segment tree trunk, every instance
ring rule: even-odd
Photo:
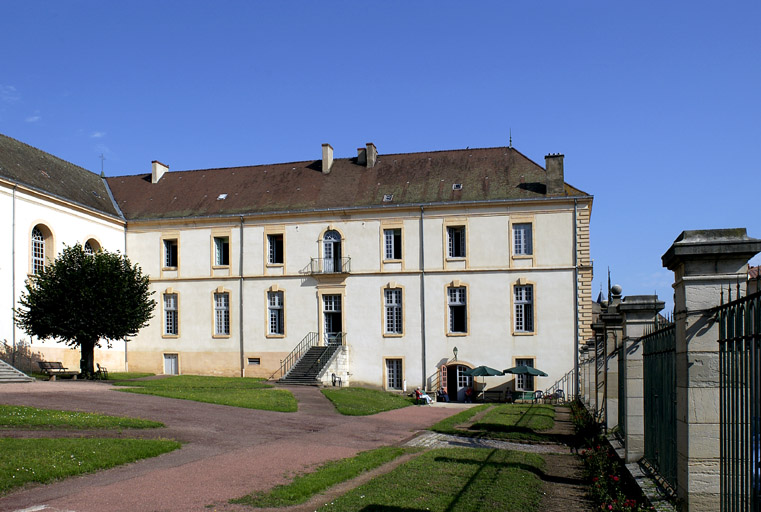
[[[94,379],[94,355],[95,341],[87,339],[88,340],[80,340],[79,344],[81,353],[80,366],[80,370],[82,378],[90,379]]]

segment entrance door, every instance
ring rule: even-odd
[[[451,400],[455,400],[461,402],[465,402],[465,393],[468,387],[472,387],[472,377],[463,374],[466,371],[470,369],[467,366],[454,364],[447,367],[447,384],[448,382],[447,392]]]
[[[330,230],[325,233],[323,241],[323,266],[324,272],[332,273],[333,272],[341,272],[341,236],[336,230]]]
[[[178,375],[178,354],[164,354],[164,374],[171,375]]]
[[[323,298],[324,332],[326,345],[335,344],[342,344],[341,335],[343,331],[342,322],[342,306],[340,294],[331,295],[325,294]]]

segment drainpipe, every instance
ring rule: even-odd
[[[426,316],[425,293],[425,264],[424,241],[424,208],[422,205],[420,208],[420,267],[421,271],[420,278],[420,286],[421,290],[420,295],[421,319],[421,335],[422,357],[422,389],[425,390],[426,378]]]
[[[15,254],[16,201],[16,194],[17,186],[15,183],[12,190],[12,221],[11,244],[11,259],[12,291],[11,326],[13,350],[12,357],[12,364],[15,368],[16,364],[15,358],[16,356],[16,336],[15,313],[14,313],[16,302],[16,277]]]
[[[574,199],[573,232],[573,244],[574,248],[573,255],[573,279],[574,301],[575,320],[574,335],[575,342],[574,343],[574,396],[579,397],[579,366],[578,362],[579,352],[579,313],[578,290],[578,263],[577,230],[577,199]]]
[[[240,369],[241,377],[245,377],[244,339],[243,314],[244,309],[243,308],[243,229],[244,221],[243,216],[240,216],[239,239],[239,308],[239,329],[240,351]]]

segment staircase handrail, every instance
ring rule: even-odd
[[[573,399],[575,391],[574,388],[574,370],[572,369],[559,379],[551,386],[545,389],[545,395],[549,395],[554,394],[555,391],[560,390],[564,391],[565,399],[568,400]]]
[[[310,348],[319,344],[319,334],[316,332],[309,332],[291,352],[285,359],[281,360],[281,367],[271,375],[268,380],[273,380],[278,373],[280,378],[285,376],[292,367]]]

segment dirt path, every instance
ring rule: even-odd
[[[0,431],[1,436],[31,437],[54,436],[165,437],[183,442],[183,448],[168,454],[88,475],[70,478],[52,484],[30,486],[0,498],[0,510],[13,511],[31,509],[48,512],[127,511],[251,511],[250,507],[230,505],[227,500],[285,483],[293,473],[307,471],[327,461],[350,457],[360,451],[393,444],[426,445],[420,440],[435,439],[432,443],[462,446],[487,445],[504,442],[472,439],[431,433],[417,434],[432,424],[467,407],[456,404],[410,407],[367,417],[342,417],[316,388],[302,387],[289,388],[299,401],[299,413],[282,413],[253,410],[120,392],[103,382],[38,382],[30,384],[14,384],[0,386],[0,403],[72,410],[138,417],[164,422],[166,429],[107,431]],[[526,445],[509,443],[497,447],[540,452],[547,462],[546,472],[542,474],[544,498],[540,509],[546,511],[581,512],[591,509],[585,500],[578,459],[563,445]],[[279,512],[307,512],[359,485],[402,464],[415,455],[408,455],[333,488],[305,503]],[[559,407],[553,432],[561,439],[570,432],[570,422]]]
[[[180,450],[96,473],[67,479],[52,484],[31,486],[0,498],[0,510],[9,511],[46,506],[48,511],[59,510],[82,512],[93,511],[208,511],[207,506],[223,505],[230,499],[285,483],[287,474],[306,470],[327,461],[350,457],[360,451],[403,442],[420,430],[457,412],[456,408],[434,407],[409,407],[368,417],[342,417],[316,388],[292,388],[301,409],[296,414],[254,410],[121,392],[106,383],[78,381],[72,382],[59,381],[24,384],[5,384],[0,389],[0,403],[139,417],[163,422],[167,428],[142,433],[150,437],[160,430],[161,436],[184,442]]]

